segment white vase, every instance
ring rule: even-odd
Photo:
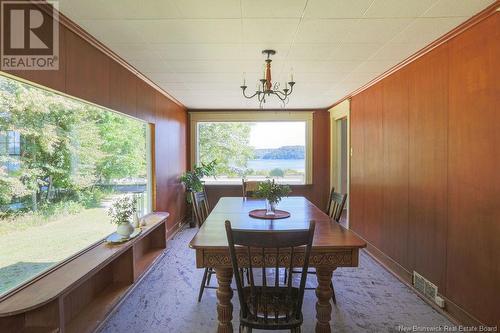
[[[116,233],[120,235],[127,238],[134,232],[134,228],[132,224],[131,223],[127,221],[119,224],[118,225]]]

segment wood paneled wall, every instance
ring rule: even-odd
[[[328,199],[330,171],[329,167],[330,161],[329,154],[330,150],[329,113],[325,110],[319,110],[314,112],[313,117],[313,184],[307,185],[296,185],[292,186],[292,196],[305,196],[309,200],[319,207],[323,209],[326,205]],[[207,187],[207,193],[209,197],[211,205],[215,205],[221,197],[242,196],[242,186],[228,185],[211,185]]]
[[[89,101],[146,121],[154,125],[154,177],[156,184],[154,191],[156,195],[156,211],[168,211],[171,215],[167,222],[168,233],[172,233],[185,216],[185,200],[184,191],[178,177],[186,170],[186,138],[187,112],[185,108],[178,105],[123,66],[103,53],[77,34],[60,24],[60,68],[56,71],[13,71],[8,73],[16,76],[84,100]]]
[[[353,97],[351,103],[351,141],[353,152],[351,159],[351,178],[350,225],[352,229],[410,273],[415,270],[437,285],[449,303],[449,308],[458,306],[471,319],[490,325],[500,324],[500,139],[500,14],[496,13],[367,89]]]

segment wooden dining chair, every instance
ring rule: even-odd
[[[347,194],[342,194],[335,192],[333,186],[329,198],[327,209],[325,212],[331,219],[333,221],[339,223],[345,205]],[[334,287],[332,281],[330,285],[332,292],[332,300],[335,305],[336,303],[336,299]],[[316,270],[308,270],[306,274],[316,275]],[[303,271],[297,270],[293,270],[292,268],[291,273],[294,274],[300,273]],[[306,290],[315,290],[315,288],[306,288]],[[287,279],[287,272],[285,272],[285,282]]]
[[[336,193],[332,187],[332,191],[331,191],[329,200],[328,209],[326,212],[328,216],[336,222],[339,223],[346,202],[347,194]]]
[[[258,189],[259,185],[262,182],[258,181],[247,181],[243,179],[242,182],[242,191],[243,197],[249,198],[247,197],[252,197]]]
[[[192,192],[192,199],[194,211],[195,218],[199,228],[204,223],[209,213],[209,207],[207,195],[205,189],[201,192]],[[215,270],[212,268],[205,268],[199,291],[198,302],[201,302],[202,297],[205,289],[217,289],[217,287],[210,286],[211,277],[215,274]]]
[[[231,259],[240,305],[240,331],[252,332],[252,329],[271,330],[289,330],[293,333],[300,332],[303,321],[302,306],[309,262],[315,227],[315,222],[311,221],[308,229],[271,231],[265,230],[250,230],[232,229],[230,221],[226,221],[225,225]],[[304,256],[301,279],[298,287],[293,286],[293,282],[291,278],[286,285],[280,285],[279,272],[280,263],[290,270],[298,259],[296,257],[298,253]],[[248,284],[244,286],[238,260],[248,262],[249,266],[249,275]],[[252,265],[259,262],[262,281],[260,285],[256,285]],[[268,276],[269,268],[274,268],[274,283],[268,281],[273,279],[272,273]]]
[[[193,211],[197,224],[198,228],[199,227],[203,224],[207,217],[209,213],[209,205],[207,196],[205,190],[201,191],[203,192],[191,192],[191,199],[193,203],[194,213]]]
[[[326,206],[325,212],[328,216],[331,208],[332,199],[333,195],[335,192],[335,187],[332,187],[331,189],[327,203],[327,208]]]

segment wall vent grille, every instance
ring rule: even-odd
[[[413,283],[414,287],[426,297],[434,301],[436,300],[437,294],[438,289],[437,286],[432,283],[421,275],[414,271],[413,274]]]

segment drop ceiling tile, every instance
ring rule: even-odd
[[[128,61],[135,60],[140,60],[159,61],[163,59],[163,53],[159,50],[154,48],[150,48],[148,44],[138,43],[136,44],[125,43],[121,44],[111,44],[107,46],[114,52],[118,54],[122,54],[124,59]]]
[[[477,13],[496,1],[492,0],[439,0],[436,4],[423,14],[423,16],[428,17],[446,17],[459,16],[457,17],[466,16],[471,16]]]
[[[239,1],[229,0],[212,0],[208,1],[192,0],[171,0],[176,5],[183,18],[241,18],[241,13]]]
[[[210,73],[214,72],[219,73],[224,73],[243,72],[247,68],[251,69],[256,68],[261,64],[255,62],[251,65],[244,65],[242,61],[236,60],[170,60],[168,62],[169,66],[174,72],[179,73]]]
[[[307,0],[276,0],[272,1],[264,0],[241,0],[243,17],[248,18],[299,18],[302,16]]]
[[[389,61],[385,60],[375,61],[367,61],[362,63],[351,72],[356,73],[364,73],[362,72],[369,73],[369,72],[376,73],[381,73],[389,69],[395,65],[397,64],[393,61]]]
[[[371,18],[415,18],[421,15],[433,5],[435,4],[437,0],[375,0],[374,2],[366,12],[364,17]]]
[[[351,73],[345,77],[341,84],[341,85],[345,85],[347,83],[351,84],[352,83],[357,83],[362,82],[362,84],[368,83],[370,81],[377,77],[380,73],[381,72],[353,72],[355,73]]]
[[[414,21],[403,31],[390,41],[393,43],[419,43],[428,44],[432,42],[454,28],[467,19],[464,17],[451,17],[449,18],[419,18]]]
[[[141,72],[167,73],[172,73],[171,67],[170,64],[164,61],[159,61],[139,60],[132,60],[128,62]]]
[[[306,19],[301,22],[297,36],[295,40],[298,43],[336,43],[349,41],[348,34],[357,26],[358,22],[356,19]]]
[[[362,61],[367,59],[374,54],[382,47],[383,43],[341,43],[337,49],[331,54],[330,60],[339,61],[354,61],[358,60]]]
[[[211,60],[215,59],[220,60],[227,60],[242,59],[241,47],[239,43],[214,43],[210,44],[200,43],[193,44],[179,43],[162,43],[160,44],[152,44],[150,45],[160,52],[165,60]]]
[[[245,73],[249,90],[253,90],[262,76],[264,60],[261,50],[270,48],[279,51],[273,58],[273,82],[285,82],[293,70],[296,86],[288,108],[302,108],[325,107],[361,86],[462,22],[492,2],[483,0],[440,0],[432,7],[433,0],[307,0],[277,0],[273,1],[255,0],[214,0],[210,1],[178,0],[120,1],[120,9],[114,1],[96,0],[61,0],[61,11],[188,107],[207,108],[257,108],[258,102],[242,98],[240,87]],[[266,106],[280,108],[278,101],[270,100]],[[307,7],[301,20],[302,12],[306,3]]]
[[[356,25],[349,33],[347,41],[351,43],[384,43],[389,41],[408,26],[414,19],[404,18],[392,18],[388,19],[362,19],[358,20]]]
[[[276,51],[276,54],[271,57],[274,62],[278,62],[283,60],[287,57],[290,47],[290,43],[283,43],[269,42],[267,43],[245,43],[241,45],[242,51],[242,60],[254,60],[264,62],[266,56],[262,54],[262,51],[266,49],[272,49]]]
[[[246,43],[286,43],[292,41],[300,21],[299,19],[288,19],[243,19],[243,41]]]
[[[302,82],[311,82],[332,83],[337,83],[343,80],[347,73],[320,73],[300,72],[294,72],[294,78],[297,82],[297,85],[300,86]]]
[[[396,62],[399,62],[407,58],[415,53],[424,47],[426,45],[423,43],[387,43],[372,56],[369,60],[392,60]]]
[[[233,82],[235,83],[230,82],[212,83],[208,84],[205,82],[186,82],[185,85],[188,89],[194,92],[203,91],[237,91],[241,93],[241,89],[240,86],[241,82]]]
[[[106,44],[117,43],[137,43],[144,42],[143,35],[139,29],[140,25],[138,21],[122,20],[79,20],[79,25],[95,37],[100,41]]]
[[[180,79],[185,83],[190,82],[194,82],[213,83],[234,82],[238,84],[242,81],[242,72],[237,72],[239,73],[233,72],[235,73],[183,73],[177,74]]]
[[[298,72],[321,73],[348,73],[352,71],[359,63],[355,61],[301,61],[294,64],[294,70]]]
[[[154,43],[238,43],[242,40],[240,31],[241,19],[183,19],[181,20],[153,20],[141,21],[138,25],[138,29],[142,36],[144,41]]]
[[[180,13],[172,0],[149,0],[147,5],[140,1],[134,0],[120,0],[119,5],[114,1],[92,0],[59,0],[59,7],[62,12],[71,18],[86,19],[148,19],[171,18],[180,18]]]
[[[176,83],[168,82],[159,82],[156,84],[158,84],[164,87],[170,92],[174,91],[178,92],[182,92],[182,93],[190,91],[190,88],[185,84],[181,82],[174,82]]]
[[[342,0],[309,0],[305,15],[306,18],[361,18],[374,0],[352,0],[348,1]]]
[[[289,51],[287,59],[290,60],[326,60],[330,59],[333,53],[339,48],[339,44],[311,43],[295,43]]]
[[[150,79],[158,84],[162,84],[177,83],[181,83],[182,81],[181,77],[178,75],[174,73],[163,73],[153,72],[141,71],[142,73]]]

